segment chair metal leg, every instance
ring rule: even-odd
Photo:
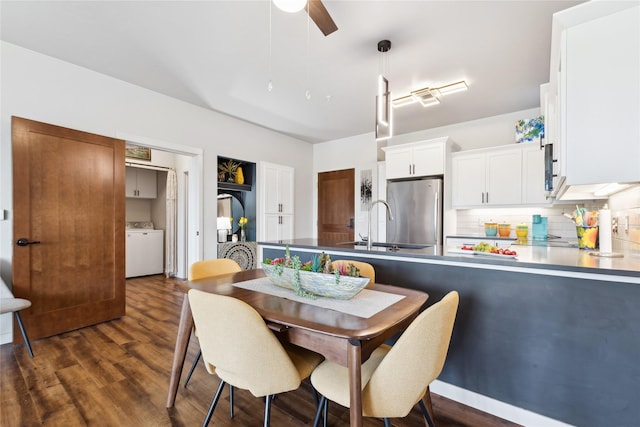
[[[184,386],[186,388],[191,377],[199,360],[200,359],[202,354],[201,350],[200,349],[193,363],[187,376],[185,381]]]
[[[270,423],[270,411],[271,407],[272,395],[267,395],[265,401],[265,408],[264,423],[264,427],[269,427]]]
[[[234,388],[231,384],[230,386],[229,392],[230,394],[230,418],[233,418],[234,416]]]
[[[322,415],[323,409],[325,406],[326,401],[326,397],[321,395],[320,398],[317,408],[316,414],[314,418],[313,427],[318,427],[318,424]],[[326,415],[325,417],[325,424],[326,422]]]
[[[208,412],[203,423],[202,427],[207,427],[220,397],[222,391],[226,383],[225,382],[221,380],[213,400],[211,404]]]
[[[18,311],[14,312],[14,313],[16,317],[23,339],[27,348],[31,358],[35,357],[34,356],[31,345],[29,340],[25,329],[20,315]]]
[[[385,418],[383,419],[385,427],[391,427],[391,422],[390,424],[389,418]]]
[[[425,419],[430,427],[435,427],[435,424],[428,410],[427,409],[425,404],[423,400],[421,400],[418,402],[425,418]],[[427,393],[429,393],[428,390]]]
[[[324,403],[323,410],[323,427],[327,427],[328,421],[328,408],[329,400],[327,399],[326,398]]]

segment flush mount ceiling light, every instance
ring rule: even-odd
[[[467,90],[468,86],[464,80],[461,81],[434,88],[422,88],[411,91],[409,95],[393,99],[392,104],[394,108],[405,106],[416,102],[420,103],[423,107],[426,107],[438,104],[441,102],[440,98],[444,95],[448,95],[457,92]]]
[[[308,0],[273,0],[273,2],[280,10],[291,13],[295,13],[301,11],[305,6]]]
[[[318,27],[322,33],[326,36],[338,30],[338,28],[321,0],[272,0],[275,5],[281,10],[290,13],[295,13],[305,9],[310,17]]]

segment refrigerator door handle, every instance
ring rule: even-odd
[[[437,190],[434,197],[435,201],[434,206],[434,216],[433,214],[434,222],[434,231],[436,239],[436,245],[440,245],[440,237],[439,239],[440,234],[438,228],[439,208],[438,210],[439,204],[438,206],[439,198],[439,193]]]

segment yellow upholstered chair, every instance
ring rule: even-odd
[[[0,298],[0,314],[10,313],[13,312],[18,323],[21,333],[29,354],[32,359],[34,357],[30,341],[29,341],[27,333],[21,318],[19,311],[27,308],[31,306],[31,302],[28,300],[20,298],[15,298],[5,283],[1,280],[1,285],[3,289],[2,293],[8,296]]]
[[[385,345],[379,346],[362,366],[362,407],[363,415],[369,417],[383,418],[386,426],[390,425],[389,418],[405,417],[418,402],[427,423],[433,427],[429,386],[440,374],[445,362],[459,302],[459,294],[453,290],[441,300],[425,310],[412,322],[392,347]],[[328,399],[346,407],[350,407],[348,369],[329,361],[325,361],[315,369],[311,376],[312,385],[322,395],[314,423],[314,427],[318,424],[322,410],[326,426]]]
[[[188,280],[196,280],[201,278],[210,277],[218,275],[242,271],[242,269],[235,260],[224,258],[219,258],[217,259],[212,259],[194,262],[189,269]]]
[[[352,260],[336,260],[331,263],[333,268],[338,268],[338,266],[343,265],[348,266],[346,265],[352,264],[359,269],[361,276],[370,278],[370,282],[367,284],[366,288],[370,288],[374,286],[375,282],[375,271],[374,267],[370,264],[365,262]]]
[[[221,381],[202,426],[208,425],[225,383],[237,388],[248,390],[256,397],[265,397],[265,412],[264,425],[269,426],[271,400],[273,395],[297,389],[303,379],[307,378],[322,360],[322,356],[318,354],[293,345],[281,343],[268,327],[259,313],[249,305],[238,299],[191,289],[188,294],[190,304],[202,351],[203,359],[208,372],[217,374]]]
[[[198,261],[195,262],[190,266],[188,274],[188,280],[195,280],[208,277],[212,277],[218,275],[242,271],[242,269],[237,262],[231,259],[223,258]],[[201,356],[201,351],[199,351],[193,363],[185,380],[184,387],[187,387],[188,383]]]

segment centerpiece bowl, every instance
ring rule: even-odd
[[[295,275],[299,273],[299,281],[300,289],[308,293],[318,296],[347,300],[355,296],[369,283],[370,279],[366,277],[356,277],[307,271],[290,268],[283,268],[282,266],[266,264],[262,263],[262,267],[267,276],[275,285],[294,290],[296,290]]]

